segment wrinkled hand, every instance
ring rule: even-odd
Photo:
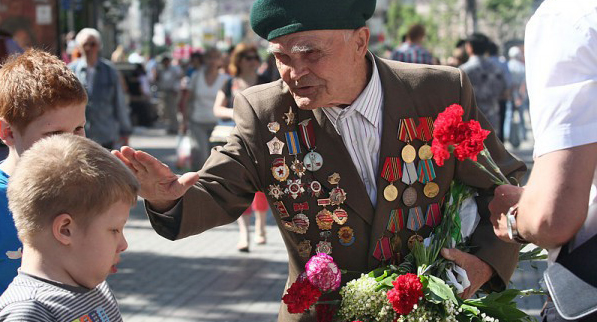
[[[506,214],[509,208],[517,204],[524,189],[520,187],[509,185],[502,185],[495,188],[494,197],[488,207],[491,213],[490,219],[494,229],[495,234],[502,240],[504,241],[513,243],[514,241],[510,239],[508,235]]]
[[[135,175],[140,185],[139,196],[147,200],[154,210],[161,212],[169,210],[176,202],[192,185],[198,181],[199,177],[197,172],[189,172],[179,177],[172,172],[167,165],[164,164],[154,157],[142,151],[137,151],[127,146],[123,146],[120,151],[115,150],[111,152],[126,164]]]
[[[475,294],[477,290],[491,278],[493,274],[493,269],[485,262],[472,254],[466,253],[457,249],[449,249],[445,248],[441,250],[441,255],[445,258],[452,261],[457,265],[463,268],[466,272],[471,285],[462,292],[459,296],[464,299],[468,299]]]

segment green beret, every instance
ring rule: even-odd
[[[269,40],[282,36],[298,32],[312,30],[345,29],[356,29],[366,25],[366,20],[373,15],[377,0],[256,0],[253,5],[250,17],[252,29],[263,38]]]

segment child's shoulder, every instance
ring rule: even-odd
[[[0,321],[4,321],[8,317],[18,317],[18,321],[51,321],[55,320],[52,315],[49,309],[39,298],[40,290],[44,288],[44,284],[33,279],[18,275],[0,297]]]

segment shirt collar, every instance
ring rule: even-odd
[[[381,81],[374,57],[369,51],[366,56],[372,62],[372,74],[368,84],[354,102],[350,105],[344,108],[336,107],[329,107],[323,108],[324,111],[328,116],[334,125],[335,125],[339,116],[343,111],[345,115],[348,115],[357,112],[367,119],[370,123],[376,127],[379,127],[379,112],[381,100]],[[374,104],[370,104],[372,96]]]

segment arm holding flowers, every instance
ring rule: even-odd
[[[466,159],[462,161],[456,161],[455,178],[467,185],[477,189],[479,195],[476,200],[480,217],[480,221],[470,240],[471,246],[476,247],[471,254],[450,251],[450,259],[458,263],[467,263],[463,267],[470,274],[471,287],[465,291],[464,297],[472,294],[481,286],[488,282],[487,286],[494,290],[501,290],[505,288],[516,267],[518,260],[519,246],[501,240],[494,234],[489,212],[488,205],[493,197],[493,189],[496,185],[489,174],[476,166],[472,160]],[[494,161],[506,178],[518,180],[526,170],[525,164],[510,154],[492,131],[484,141],[485,146]],[[470,83],[465,73],[461,72],[462,83],[460,104],[463,108],[463,121],[477,120],[483,129],[492,129],[489,123],[476,107],[476,103]],[[478,161],[488,169],[492,168],[484,157],[479,157]],[[490,266],[494,274],[487,276],[487,271],[483,264]],[[475,255],[480,262],[469,259],[471,255]]]

